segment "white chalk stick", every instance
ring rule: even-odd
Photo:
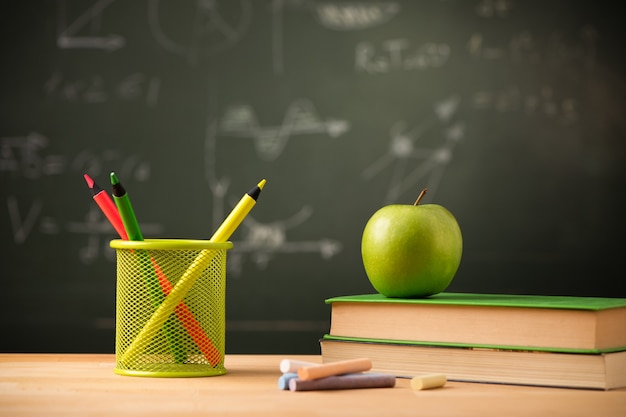
[[[299,368],[306,367],[314,366],[318,366],[321,364],[316,363],[298,360],[288,359],[283,359],[280,363],[280,371],[283,373],[293,373],[297,372]]]
[[[428,374],[412,377],[410,385],[413,390],[423,390],[441,387],[445,385],[447,381],[446,375],[440,374]]]

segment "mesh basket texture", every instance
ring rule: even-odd
[[[117,262],[116,351],[115,373],[136,376],[169,377],[211,376],[224,374],[225,328],[226,251],[229,247],[204,241],[176,241],[155,239],[141,242],[113,241],[110,246],[116,248]],[[185,295],[163,322],[148,333],[142,332],[155,313],[183,275],[191,273],[195,280]],[[210,259],[208,266],[194,270],[192,264],[200,255]],[[133,354],[127,355],[130,350]]]

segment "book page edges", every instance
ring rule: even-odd
[[[626,308],[626,298],[589,297],[530,295],[500,294],[460,293],[448,293],[444,292],[425,298],[389,298],[377,293],[340,296],[330,298],[325,300],[326,305],[338,302],[409,304],[422,304],[480,306],[507,307],[532,308],[559,309],[602,310],[616,308]]]
[[[382,344],[372,344],[323,339],[320,343],[324,363],[364,356],[371,357],[373,364],[372,370],[394,374],[399,377],[410,377],[417,374],[434,372],[446,374],[449,380],[471,382],[479,382],[596,389],[612,389],[626,386],[623,373],[619,375],[626,365],[626,352],[593,355],[503,351],[492,352],[468,349],[450,349],[431,347],[409,346],[393,346]],[[607,367],[615,378],[604,374]]]
[[[487,344],[452,343],[446,342],[419,341],[367,338],[338,336],[330,334],[324,334],[321,340],[338,341],[378,344],[431,347],[455,348],[462,349],[487,350],[530,352],[572,353],[573,354],[595,354],[610,353],[626,351],[626,345],[606,350],[592,349],[557,348],[536,346],[501,345]]]
[[[602,351],[606,350],[621,344],[626,344],[626,309],[621,309],[620,308],[603,310],[598,312],[596,332],[597,348]]]
[[[608,389],[617,388],[626,386],[626,350],[612,355],[607,355],[605,363],[606,383]]]
[[[626,345],[626,332],[617,332],[611,336],[610,343],[599,339],[597,323],[598,316],[597,311],[553,309],[547,310],[498,307],[443,305],[434,304],[424,305],[334,302],[332,308],[330,334],[336,336],[445,343],[480,345],[541,347],[562,350],[573,349],[595,351],[605,351],[618,349]]]

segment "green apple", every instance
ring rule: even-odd
[[[447,209],[440,205],[434,204],[418,205],[426,190],[423,190],[414,205],[390,205],[380,208],[368,221],[363,231],[361,249],[363,262],[367,276],[376,291],[388,297],[424,297],[444,291],[452,281],[460,264],[462,253],[462,235],[457,220]]]

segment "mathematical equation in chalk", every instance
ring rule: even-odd
[[[566,66],[571,66],[589,69],[594,68],[597,52],[599,35],[594,26],[588,24],[580,28],[574,39],[567,39],[558,30],[554,30],[544,39],[540,38],[527,30],[521,31],[507,39],[488,37],[480,32],[473,33],[468,40],[466,48],[467,52],[472,59],[486,61],[509,61],[515,64],[534,64],[543,65],[557,70]]]
[[[132,155],[127,157],[120,151],[115,149],[98,152],[88,149],[79,150],[75,155],[64,155],[50,150],[54,144],[50,139],[41,133],[33,132],[22,136],[8,137],[0,137],[0,175],[4,174],[12,179],[7,191],[3,189],[3,197],[7,215],[6,220],[9,224],[13,243],[19,246],[27,243],[34,235],[55,236],[66,234],[85,236],[84,246],[79,250],[79,259],[85,263],[91,263],[101,254],[110,257],[112,251],[106,250],[109,240],[116,237],[113,229],[95,204],[84,205],[89,208],[84,217],[79,219],[63,219],[57,214],[64,211],[60,205],[67,203],[65,198],[46,199],[38,195],[29,195],[30,187],[23,187],[25,181],[33,183],[38,182],[39,190],[57,186],[45,179],[65,175],[74,175],[78,177],[87,172],[95,177],[105,175],[105,169],[111,166],[118,166],[120,175],[130,180],[142,182],[150,179],[151,167],[149,162]],[[151,234],[160,234],[163,230],[163,225],[156,223],[141,224],[143,232]]]
[[[146,28],[161,48],[195,65],[203,58],[216,56],[234,48],[248,37],[254,20],[264,20],[269,22],[267,38],[269,42],[262,47],[269,48],[274,74],[286,73],[286,57],[300,50],[286,52],[285,39],[291,38],[293,29],[286,25],[291,15],[308,15],[321,31],[331,31],[340,37],[390,25],[409,11],[403,2],[316,2],[311,0],[275,1],[263,9],[251,1],[229,2],[200,2],[191,15],[176,13],[176,7],[156,0],[147,2],[146,15],[149,23]],[[524,27],[506,35],[494,35],[479,24],[470,28],[453,43],[441,34],[434,38],[417,40],[408,35],[374,41],[363,37],[348,54],[354,54],[355,72],[373,75],[399,71],[410,71],[442,68],[452,60],[453,54],[481,62],[507,62],[519,64],[536,64],[556,69],[578,64],[588,69],[595,65],[600,34],[593,24],[581,22],[580,26],[567,36],[557,27],[538,33]],[[71,50],[88,49],[112,52],[128,46],[125,35],[106,31],[106,22],[125,5],[114,0],[101,0],[80,4],[64,0],[59,2],[57,17],[57,48]],[[98,103],[115,97],[125,100],[143,99],[151,106],[158,100],[160,78],[140,73],[131,74],[120,80],[106,80],[100,74],[73,80],[55,72],[46,83],[46,93],[60,99]],[[517,17],[522,6],[513,0],[479,0],[474,3],[473,14],[486,23],[497,21],[499,25]],[[181,25],[195,28],[190,35],[173,29]],[[321,44],[316,52],[323,54],[328,48]],[[459,39],[465,39],[463,46],[458,44]],[[185,15],[192,19],[185,23]]]
[[[138,181],[146,181],[150,175],[150,163],[135,156],[124,155],[118,150],[110,150],[98,151],[87,149],[80,150],[73,157],[47,150],[51,145],[49,137],[37,132],[32,132],[22,136],[8,137],[0,137],[0,173],[11,173],[14,178],[23,178],[35,180],[43,177],[63,174],[70,172],[82,175],[85,171],[95,176],[105,172],[105,168],[114,165],[119,167],[118,171],[126,178],[131,178]]]
[[[527,116],[543,116],[547,118],[553,119],[563,125],[569,125],[578,121],[580,117],[579,102],[575,98],[569,97],[558,97],[550,86],[546,85],[539,89],[528,92],[523,91],[518,87],[513,85],[501,90],[484,90],[474,92],[470,98],[470,105],[475,109],[479,111],[487,111],[489,110],[501,113],[521,112]]]
[[[40,198],[31,199],[10,195],[6,198],[6,206],[14,244],[19,246],[24,244],[36,234],[51,236],[58,236],[64,234],[80,235],[85,238],[82,247],[78,248],[77,253],[80,260],[86,264],[92,263],[102,255],[107,258],[112,260],[113,253],[109,247],[109,241],[118,237],[110,224],[95,204],[90,205],[83,219],[77,220],[64,220],[49,214],[45,211],[55,205],[59,201],[46,201]],[[164,228],[160,223],[141,223],[143,233],[156,235],[162,233]]]
[[[46,97],[73,103],[98,104],[114,100],[126,102],[142,102],[149,106],[154,106],[158,103],[161,81],[159,77],[146,75],[137,71],[119,80],[111,81],[100,75],[94,75],[76,78],[70,78],[59,72],[54,72],[45,83],[44,90]]]
[[[594,27],[586,24],[580,31],[578,41],[569,43],[556,31],[546,40],[539,39],[528,31],[523,31],[504,41],[499,38],[492,41],[480,32],[476,32],[469,37],[464,52],[474,61],[492,62],[505,61],[520,65],[524,64],[545,66],[557,70],[566,66],[580,67],[586,70],[592,69],[595,64],[598,35]],[[368,41],[359,42],[355,48],[355,72],[373,75],[399,71],[406,71],[435,69],[445,66],[452,58],[452,46],[446,42],[430,42],[417,44],[409,39],[390,39],[376,43]]]

